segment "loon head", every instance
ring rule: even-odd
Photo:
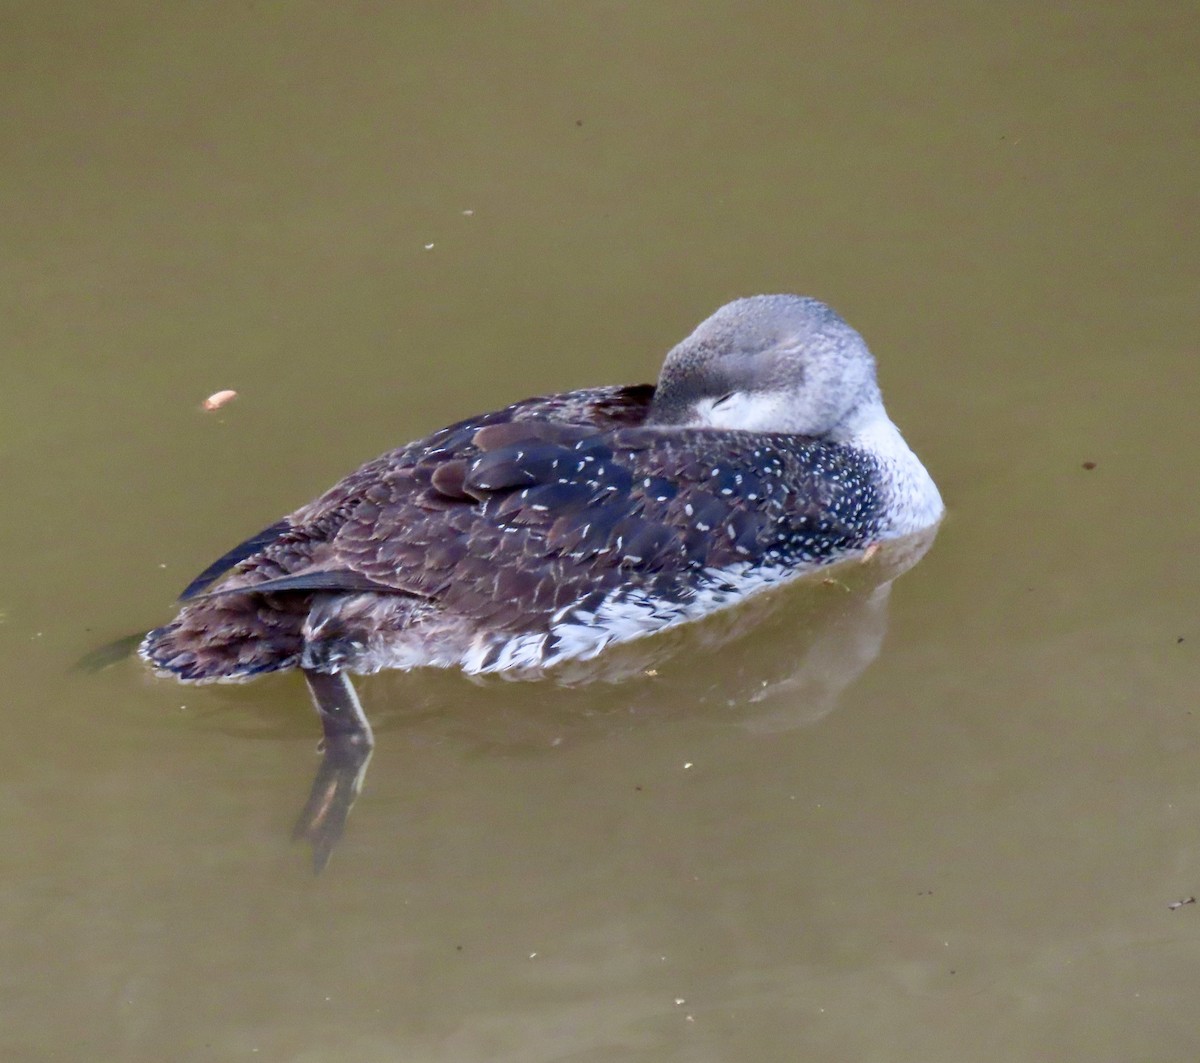
[[[793,295],[760,295],[736,300],[720,308],[666,355],[647,424],[796,434],[839,441],[849,439],[885,415],[876,379],[874,360],[861,336],[832,309],[815,299]]]

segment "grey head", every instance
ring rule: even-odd
[[[813,298],[782,294],[742,298],[723,306],[666,355],[647,424],[800,434],[846,441],[886,416],[876,381],[874,361],[861,336],[828,306]]]

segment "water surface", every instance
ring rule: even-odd
[[[0,771],[1,1054],[12,1060],[888,1060],[1195,1060],[1200,906],[1167,907],[1200,891],[1195,397],[1198,393],[1197,30],[1192,5],[960,5],[514,4],[478,11],[444,5],[344,8],[315,3],[148,6],[131,0],[91,14],[63,2],[9,4],[1,37],[0,458],[4,466],[0,648],[7,703]],[[826,298],[863,332],[877,355],[888,407],[941,485],[951,511],[930,554],[893,586],[872,655],[856,620],[825,684],[785,682],[806,637],[807,605],[793,602],[721,656],[684,641],[655,677],[571,688],[472,683],[453,675],[381,676],[363,684],[379,748],[343,845],[320,878],[287,836],[316,764],[317,725],[294,676],[197,691],[151,680],[132,660],[91,675],[70,668],[89,649],[167,618],[174,595],[207,561],[380,451],[455,419],[535,392],[653,378],[665,349],[735,295],[782,289]],[[197,406],[221,387],[240,396],[214,415]]]

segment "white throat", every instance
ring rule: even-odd
[[[839,436],[835,441],[866,451],[880,463],[883,485],[886,495],[884,508],[891,516],[888,536],[900,536],[931,527],[939,521],[944,513],[944,504],[933,479],[907,443],[880,403],[872,408],[870,415],[860,420],[848,434]]]

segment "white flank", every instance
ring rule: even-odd
[[[594,612],[568,607],[552,618],[550,632],[513,637],[498,650],[485,638],[475,640],[458,662],[467,674],[518,673],[548,668],[565,661],[586,661],[594,658],[609,646],[642,638],[735,605],[755,593],[810,573],[827,562],[794,567],[743,565],[735,568],[705,571],[689,600],[677,603],[634,591],[615,590]],[[839,560],[848,555],[844,554],[827,560]]]

